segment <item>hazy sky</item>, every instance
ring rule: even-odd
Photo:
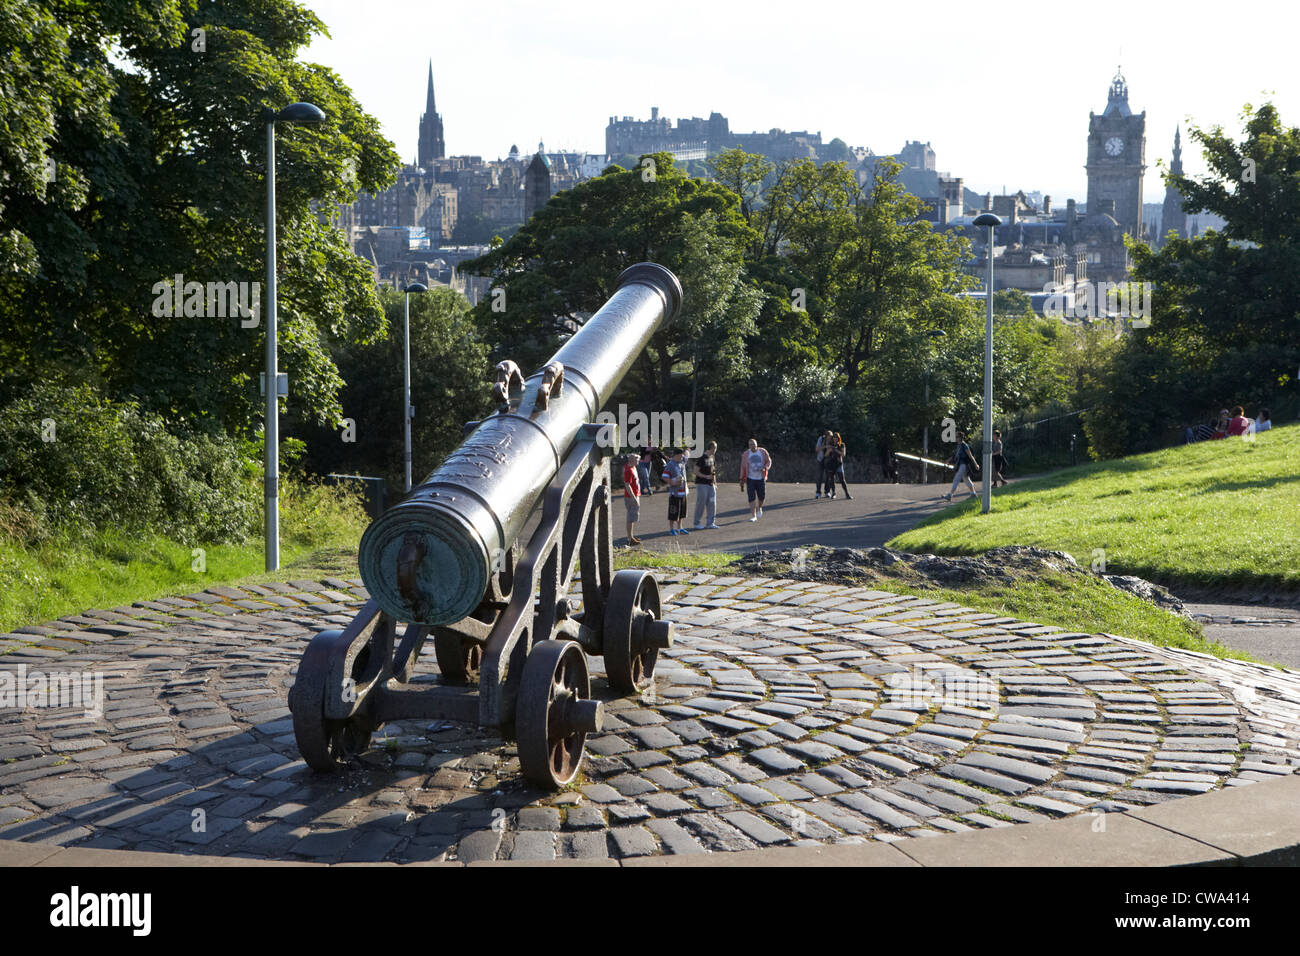
[[[1169,159],[1175,125],[1183,122],[1184,165],[1192,175],[1205,170],[1185,124],[1220,125],[1237,137],[1243,104],[1274,101],[1288,125],[1300,123],[1293,21],[1300,18],[1292,4],[1134,1],[1044,4],[1039,2],[879,4],[820,0],[770,5],[719,0],[699,2],[528,4],[512,0],[448,3],[427,0],[305,0],[333,35],[316,41],[302,57],[336,70],[408,162],[414,157],[430,58],[433,64],[438,110],[443,115],[448,155],[504,156],[512,145],[604,152],[604,129],[611,115],[648,119],[652,105],[669,118],[725,114],[733,132],[806,129],[884,154],[898,151],[909,138],[931,142],[939,169],[962,177],[977,192],[1039,188],[1055,200],[1084,199],[1088,112],[1101,112],[1117,62],[1129,83],[1131,108],[1147,115],[1145,202],[1159,201],[1165,193],[1155,161]]]

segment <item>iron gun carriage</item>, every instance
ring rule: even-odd
[[[616,443],[615,426],[595,419],[654,333],[680,310],[682,291],[676,276],[662,266],[643,262],[622,272],[613,295],[537,372],[525,380],[514,362],[501,362],[494,387],[497,413],[467,426],[468,438],[420,486],[370,524],[359,543],[359,565],[370,598],[346,628],[320,631],[305,649],[289,699],[298,747],[309,767],[333,771],[367,748],[373,733],[390,720],[436,718],[474,722],[516,738],[522,774],[544,787],[562,787],[578,774],[587,735],[601,729],[602,705],[592,698],[586,655],[602,655],[611,690],[636,694],[652,679],[658,653],[672,644],[672,625],[662,620],[658,584],[649,571],[613,571],[610,459]],[[431,636],[441,681],[412,681],[419,655]],[[581,609],[567,595],[576,569],[580,575]]]

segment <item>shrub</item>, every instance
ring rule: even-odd
[[[234,440],[168,426],[160,417],[142,412],[133,402],[113,402],[86,384],[64,387],[40,382],[30,392],[0,409],[0,496],[6,503],[0,525],[23,540],[38,541],[52,528],[66,528],[88,535],[109,525],[127,531],[156,531],[183,543],[241,542],[256,530],[259,511],[254,468]],[[27,516],[15,519],[15,510]]]

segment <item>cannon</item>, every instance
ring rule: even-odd
[[[516,739],[521,771],[530,781],[553,790],[572,781],[581,766],[587,734],[601,730],[603,705],[592,696],[586,655],[603,656],[611,690],[637,694],[652,680],[659,651],[672,645],[672,624],[662,620],[658,585],[652,573],[636,570],[613,572],[610,459],[617,442],[614,425],[597,422],[597,414],[658,328],[677,314],[682,287],[669,269],[643,262],[621,273],[613,296],[534,374],[525,380],[514,362],[501,362],[493,388],[497,413],[466,425],[467,438],[419,487],[368,525],[359,545],[359,565],[369,598],[346,628],[320,631],[305,648],[289,697],[297,746],[307,765],[318,771],[336,771],[367,748],[374,732],[391,720],[428,718],[473,722]],[[441,680],[414,679],[418,656],[431,637]],[[575,569],[580,573],[581,607],[568,596]]]

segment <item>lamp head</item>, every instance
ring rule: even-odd
[[[1002,221],[1000,217],[990,212],[985,212],[974,219],[973,225],[984,227],[995,227],[1001,225]]]
[[[407,293],[422,293],[427,291],[427,288],[424,284],[417,282],[407,285],[403,291]]]
[[[312,104],[304,102],[296,102],[281,109],[275,117],[277,121],[282,121],[304,123],[323,123],[326,117],[324,112],[318,107]]]

